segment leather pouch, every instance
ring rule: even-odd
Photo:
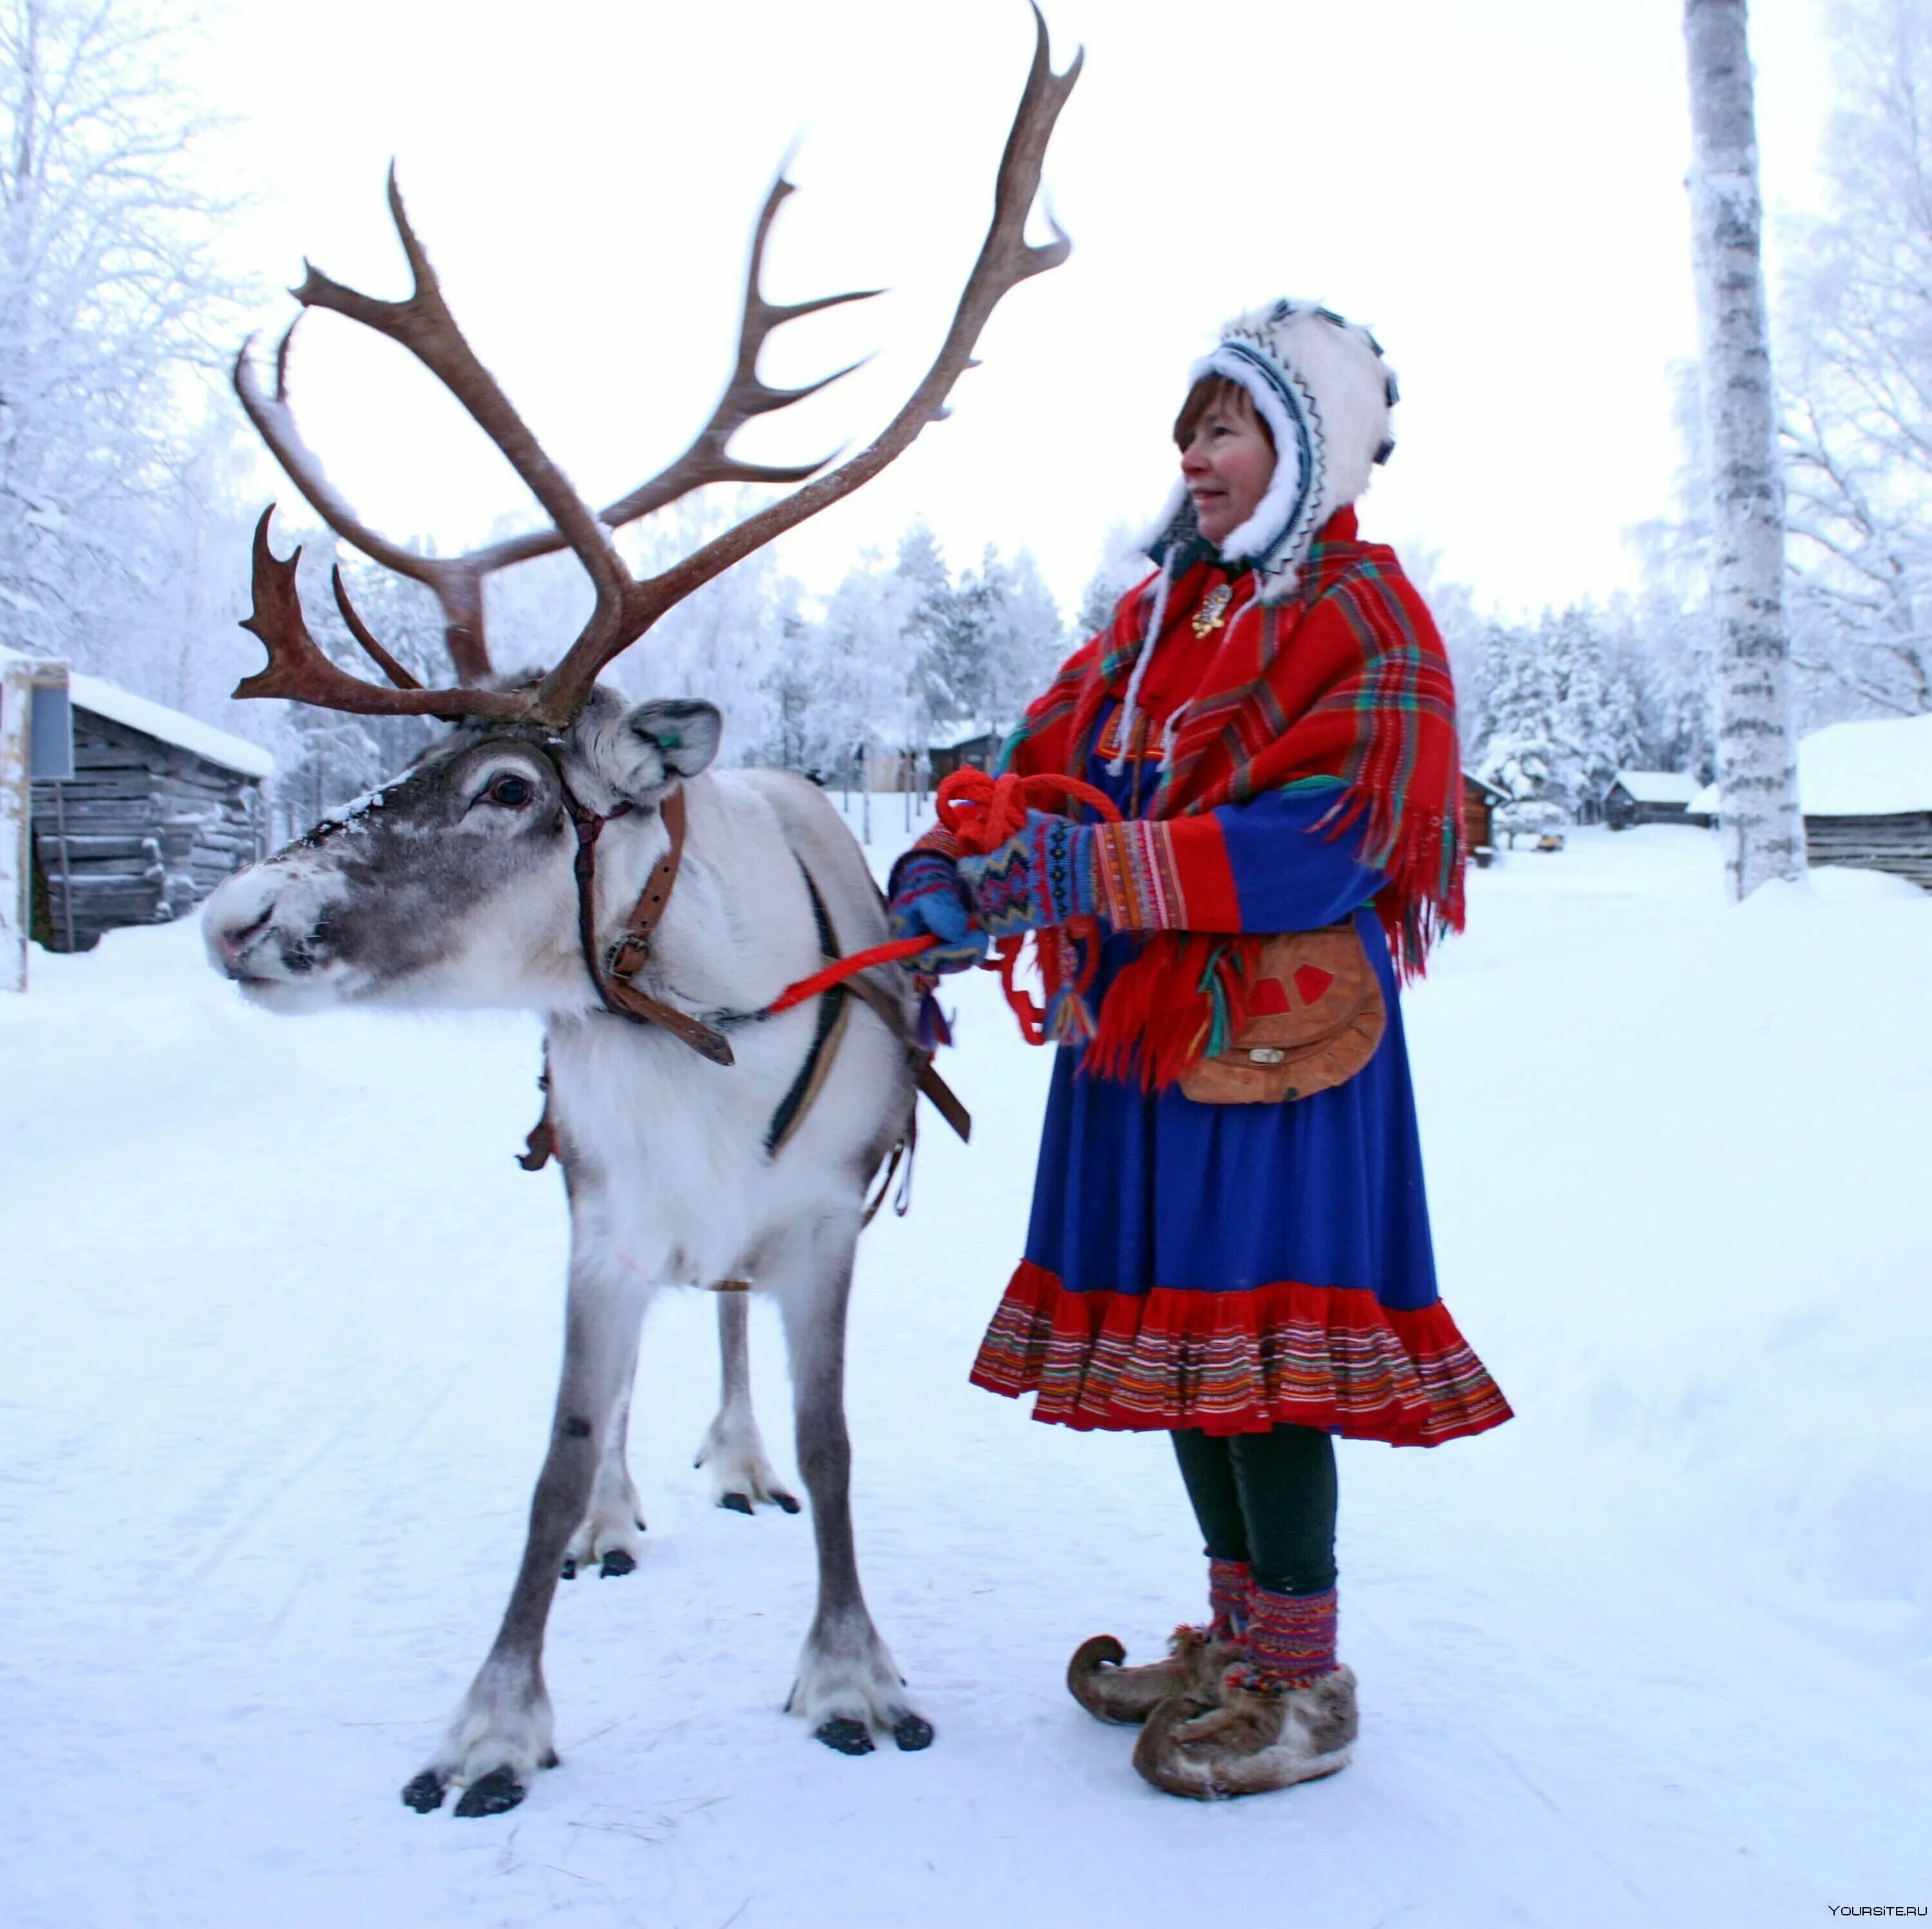
[[[1204,1060],[1180,1082],[1184,1096],[1206,1104],[1277,1103],[1291,1101],[1342,1083],[1360,1071],[1375,1053],[1386,1028],[1386,1011],[1378,981],[1352,920],[1312,931],[1270,936],[1260,946],[1248,1020],[1227,1050]]]

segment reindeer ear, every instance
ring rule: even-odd
[[[722,733],[722,713],[710,703],[691,699],[646,701],[626,713],[614,732],[615,744],[622,766],[622,788],[627,794],[638,796],[660,790],[674,778],[694,777],[710,765],[717,753]]]

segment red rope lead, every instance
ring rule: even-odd
[[[1024,777],[1008,774],[996,778],[968,766],[950,774],[939,786],[934,802],[940,821],[970,855],[987,855],[1022,829],[1029,812],[1048,797],[1088,804],[1110,821],[1119,821],[1120,812],[1104,792],[1070,776],[1046,773]],[[866,970],[889,962],[907,963],[932,946],[933,940],[916,937],[888,941],[832,963],[787,988],[757,1016],[766,1018],[782,1014]],[[1024,939],[1011,937],[998,941],[994,956],[980,968],[999,972],[1006,996],[1029,1042],[1044,1043],[1043,1012],[1013,979]]]
[[[788,986],[760,1015],[766,1017],[778,1016],[867,969],[883,964],[907,962],[930,947],[933,940],[922,936],[892,940],[868,949],[825,966],[821,970]]]

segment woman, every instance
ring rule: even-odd
[[[1042,932],[1058,1054],[1025,1255],[989,1328],[972,1377],[997,1393],[1037,1394],[1034,1418],[1081,1428],[1168,1430],[1209,1556],[1208,1621],[1178,1631],[1166,1660],[1130,1669],[1110,1636],[1075,1654],[1069,1686],[1102,1719],[1144,1722],[1136,1765],[1160,1787],[1203,1798],[1280,1787],[1345,1766],[1356,1731],[1354,1673],[1336,1659],[1335,1436],[1428,1446],[1499,1424],[1510,1409],[1437,1297],[1397,988],[1462,914],[1460,790],[1451,682],[1438,634],[1390,550],[1359,542],[1352,505],[1386,456],[1395,384],[1371,335],[1313,304],[1282,301],[1238,319],[1198,364],[1174,430],[1182,475],[1148,552],[1158,566],[1034,704],[1004,753],[1006,770],[1082,779],[1112,800],[1118,824],[1090,807],[1030,812],[1020,832],[987,856],[964,856],[947,832],[929,832],[895,867],[896,928],[933,938],[932,968],[963,969],[995,938]]]

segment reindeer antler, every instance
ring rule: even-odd
[[[1012,286],[1065,260],[1071,244],[1055,222],[1052,243],[1028,244],[1024,235],[1053,126],[1079,74],[1084,53],[1054,75],[1045,19],[1033,0],[1036,32],[1033,63],[998,170],[993,220],[938,356],[911,397],[868,446],[826,475],[823,462],[783,468],[745,463],[729,454],[730,440],[747,421],[800,400],[851,371],[849,367],[795,390],[772,388],[756,372],[763,344],[784,322],[878,292],[858,290],[788,305],[770,303],[760,286],[764,247],[777,210],[794,188],[781,175],[766,196],[754,232],[734,374],[710,419],[679,458],[628,495],[594,514],[547,454],[460,333],[407,214],[392,169],[388,189],[392,212],[412,276],[412,292],[400,302],[376,300],[309,268],[296,298],[358,322],[406,346],[455,395],[536,496],[554,526],[449,559],[420,556],[381,537],[356,517],[302,438],[286,397],[290,328],[278,344],[274,392],[264,388],[245,344],[233,371],[236,389],[251,420],[309,503],[338,535],[385,566],[430,587],[440,602],[459,688],[383,688],[340,670],[309,637],[294,590],[297,552],[284,562],[268,550],[266,512],[255,534],[254,613],[246,624],[268,647],[269,665],[237,687],[236,696],[280,696],[362,712],[524,718],[562,728],[581,710],[602,670],[676,603],[747,554],[863,484],[906,449],[928,422],[938,418],[992,310]],[[532,689],[510,694],[470,688],[490,670],[483,628],[482,580],[496,568],[567,548],[578,555],[596,590],[592,614],[561,662]],[[805,482],[805,486],[735,526],[660,575],[638,583],[624,567],[606,532],[719,481]],[[398,667],[355,615],[338,584],[338,601],[357,640],[398,682]]]

